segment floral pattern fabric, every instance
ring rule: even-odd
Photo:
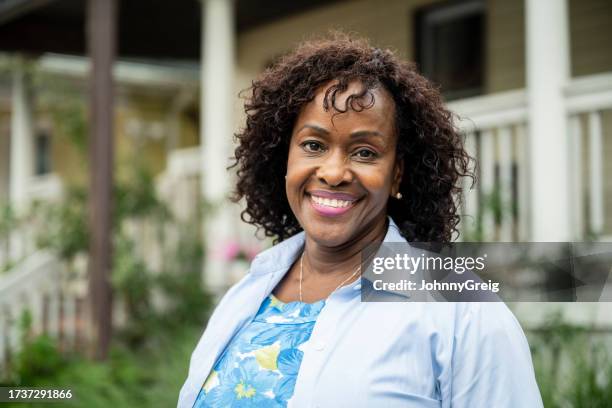
[[[194,408],[212,407],[216,408],[233,407],[285,407],[293,394],[297,376],[303,355],[303,347],[310,338],[315,322],[325,303],[324,299],[312,304],[297,301],[284,303],[271,294],[265,299],[253,320],[239,331],[230,342],[208,376],[194,404]]]

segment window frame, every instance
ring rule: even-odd
[[[432,36],[427,31],[436,25],[442,24],[477,14],[481,14],[483,18],[483,31],[480,44],[482,52],[482,74],[480,85],[462,89],[442,91],[446,99],[452,100],[485,94],[487,72],[486,55],[486,31],[487,21],[485,0],[450,0],[440,2],[417,9],[413,15],[415,60],[421,73],[435,82],[431,75],[435,66],[434,55],[434,44]],[[436,82],[437,86],[443,85]]]

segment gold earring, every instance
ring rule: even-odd
[[[399,200],[402,198],[402,194],[399,192],[394,196]]]

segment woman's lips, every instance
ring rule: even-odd
[[[346,200],[335,198],[322,197],[321,195],[316,195],[312,193],[309,196],[309,200],[313,208],[320,214],[324,216],[338,216],[343,214],[347,212],[354,207],[356,200],[354,199],[350,200]],[[325,195],[331,196],[327,194]]]

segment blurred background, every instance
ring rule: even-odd
[[[612,241],[612,3],[608,0],[325,0],[0,0],[0,383],[8,386],[71,386],[77,398],[71,406],[107,407],[174,406],[187,373],[188,361],[214,304],[230,285],[242,277],[254,255],[272,244],[240,220],[241,205],[228,202],[234,176],[227,169],[233,149],[232,134],[244,126],[243,100],[237,96],[263,70],[300,41],[337,29],[359,34],[417,64],[420,71],[439,86],[472,155],[478,159],[478,183],[463,196],[459,241]],[[607,303],[539,303],[510,304],[529,338],[545,407],[608,407],[612,399],[612,306]]]

